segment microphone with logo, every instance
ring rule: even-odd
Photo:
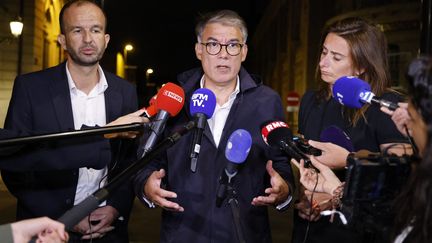
[[[303,159],[306,168],[313,168],[316,172],[320,171],[315,167],[314,167],[309,158],[306,154],[299,149],[293,141],[293,135],[289,127],[285,122],[279,121],[272,121],[265,124],[261,127],[261,131],[264,142],[268,145],[274,148],[277,148],[283,151],[291,157],[298,161]]]
[[[207,123],[207,119],[211,118],[214,112],[216,104],[216,99],[215,94],[210,90],[205,88],[201,88],[196,90],[193,94],[191,98],[190,105],[190,112],[194,120],[197,124],[193,135],[193,139],[190,150],[191,166],[190,168],[192,172],[196,172],[198,159],[200,150],[202,135],[203,137],[203,132]]]
[[[216,204],[219,208],[227,195],[228,189],[232,188],[233,178],[237,175],[238,171],[238,166],[245,162],[251,148],[252,143],[252,139],[250,133],[243,129],[236,129],[230,136],[227,143],[225,150],[225,156],[228,161],[225,168],[222,173],[219,179],[219,187],[217,193]]]
[[[157,94],[151,98],[149,102],[149,106],[143,109],[145,109],[145,110],[141,116],[146,118],[150,118],[157,114],[158,110],[156,106]]]
[[[353,108],[361,108],[365,103],[371,104],[371,103],[380,105],[389,109],[393,111],[400,107],[396,103],[382,99],[376,96],[371,92],[371,88],[369,84],[362,80],[355,77],[349,76],[345,76],[338,79],[333,86],[333,98],[337,100],[341,104],[348,107]],[[414,154],[418,154],[418,148],[413,139],[409,134],[407,126],[405,128],[409,143],[410,143],[414,150]]]
[[[365,104],[377,104],[386,107],[391,110],[396,110],[399,106],[395,103],[382,99],[371,92],[371,88],[368,83],[356,77],[350,76],[344,76],[338,79],[337,79],[333,86],[333,97],[341,104],[348,107],[353,108],[361,108]]]
[[[184,93],[183,89],[179,86],[170,82],[161,87],[162,88],[158,91],[155,103],[155,105],[158,111],[153,121],[151,128],[151,132],[146,141],[142,149],[141,147],[142,153],[141,158],[145,156],[148,152],[152,150],[158,138],[164,129],[167,121],[170,116],[176,116],[181,110],[184,104]]]

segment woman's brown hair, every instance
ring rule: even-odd
[[[360,71],[358,78],[364,80],[370,84],[372,91],[375,95],[380,96],[391,87],[391,83],[388,69],[387,50],[387,42],[384,34],[379,28],[363,19],[351,17],[337,21],[329,26],[324,30],[320,44],[321,50],[325,39],[328,34],[332,33],[344,39],[349,44],[353,68]],[[355,126],[358,121],[362,116],[367,123],[364,113],[370,106],[366,105],[357,110],[345,108],[353,126]],[[331,98],[331,88],[326,82],[320,82],[320,87],[317,95],[320,100],[327,100]],[[316,70],[317,79],[320,80],[321,75],[318,63]],[[319,64],[320,58],[317,59]]]

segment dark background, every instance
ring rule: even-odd
[[[217,1],[201,0],[170,1],[166,0],[150,1],[122,0],[120,5],[118,0],[104,0],[103,5],[108,18],[108,27],[107,32],[112,36],[104,60],[114,60],[117,52],[123,53],[123,49],[126,43],[132,43],[135,49],[127,54],[127,64],[137,66],[136,82],[145,82],[145,72],[147,68],[152,68],[156,71],[152,76],[152,81],[158,84],[170,81],[175,81],[176,75],[181,72],[200,65],[194,54],[194,45],[196,41],[194,30],[196,20],[200,13],[221,9],[230,9],[236,11],[245,19],[249,32],[248,43],[250,41],[269,0],[221,0]],[[103,63],[110,67],[115,70],[115,63]],[[248,66],[247,58],[244,66]],[[249,52],[249,58],[253,53]]]

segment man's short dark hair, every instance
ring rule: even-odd
[[[102,12],[105,18],[105,28],[106,30],[107,20],[106,14],[105,12],[101,6],[95,2],[90,0],[70,0],[63,6],[60,12],[59,19],[60,26],[60,30],[61,34],[65,34],[64,23],[63,19],[64,13],[67,9],[74,5],[79,6],[87,4],[91,4],[98,7]]]

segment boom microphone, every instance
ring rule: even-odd
[[[183,106],[184,102],[184,93],[183,89],[179,86],[175,84],[169,82],[162,87],[157,94],[157,97],[155,101],[156,106],[158,111],[153,124],[151,128],[151,132],[144,146],[141,158],[145,156],[145,154],[151,150],[155,144],[157,139],[164,129],[167,121],[170,116],[176,116],[181,110]]]
[[[205,88],[201,88],[196,90],[193,94],[191,98],[190,107],[190,112],[196,122],[197,125],[194,132],[192,145],[190,150],[191,166],[191,171],[196,172],[197,163],[199,155],[202,136],[204,130],[207,123],[207,119],[211,118],[214,112],[216,104],[216,99],[215,94],[210,90]]]
[[[232,184],[232,180],[238,172],[237,168],[240,164],[244,163],[249,153],[252,144],[252,140],[251,136],[249,132],[243,129],[236,129],[230,136],[227,143],[225,151],[225,156],[228,162],[220,177],[219,182],[220,183],[217,194],[216,203],[217,207],[220,207],[222,203],[226,196],[227,186]]]
[[[371,88],[368,83],[356,77],[352,76],[344,76],[338,79],[337,79],[333,86],[333,97],[341,104],[348,107],[353,108],[361,108],[364,104],[368,103],[369,104],[373,103],[382,106],[386,107],[391,110],[396,110],[399,106],[395,103],[382,99],[371,92]]]
[[[261,127],[261,131],[264,142],[268,145],[272,147],[281,149],[291,157],[298,161],[303,159],[306,168],[312,168],[318,172],[320,171],[315,167],[314,167],[309,158],[309,157],[298,148],[293,141],[293,135],[289,127],[285,122],[279,121],[272,121],[266,124]]]

